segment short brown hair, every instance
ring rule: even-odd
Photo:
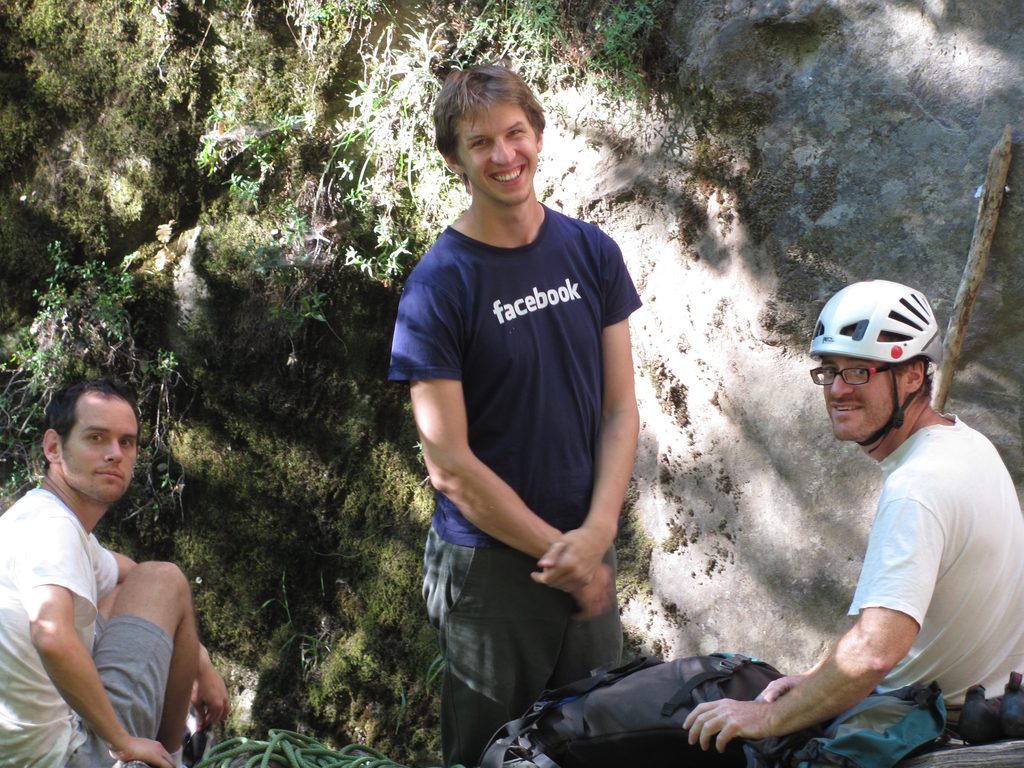
[[[464,117],[473,115],[500,103],[512,103],[522,108],[535,132],[540,136],[546,124],[543,109],[530,88],[517,73],[499,64],[484,64],[464,70],[455,70],[446,79],[434,107],[435,144],[442,155],[446,157],[455,154],[457,146],[457,122]]]

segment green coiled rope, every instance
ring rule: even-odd
[[[409,768],[387,758],[380,752],[364,745],[353,744],[336,751],[307,736],[289,730],[273,729],[268,732],[268,740],[256,740],[243,737],[234,738],[218,743],[204,759],[192,768],[302,768]]]

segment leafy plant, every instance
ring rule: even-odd
[[[400,275],[410,266],[410,256],[421,251],[465,203],[464,192],[433,146],[432,108],[445,70],[486,61],[505,60],[529,81],[547,85],[555,81],[581,82],[589,78],[616,96],[640,87],[643,79],[642,62],[666,0],[614,4],[588,21],[592,50],[579,34],[575,39],[562,31],[576,27],[555,0],[488,0],[466,28],[449,40],[450,31],[422,20],[402,31],[388,26],[374,47],[362,49],[363,75],[349,96],[350,115],[335,124],[332,153],[324,176],[332,173],[349,184],[344,203],[364,229],[372,229],[375,246],[370,252],[355,241],[345,245],[345,263],[384,281]]]
[[[288,0],[283,8],[297,47],[309,55],[331,35],[354,46],[362,72],[350,82],[345,111],[327,128],[320,126],[319,107],[297,92],[293,103],[268,102],[259,90],[266,80],[252,73],[233,75],[209,114],[196,161],[209,176],[223,175],[233,197],[255,212],[266,206],[265,198],[289,190],[290,204],[309,226],[307,241],[287,244],[292,262],[329,258],[385,284],[403,275],[439,232],[466,204],[465,192],[433,147],[432,108],[446,71],[484,61],[505,60],[542,91],[555,82],[581,83],[589,77],[607,90],[622,93],[643,83],[642,62],[667,0],[600,5],[585,18],[570,18],[568,9],[556,0],[489,0],[471,14],[464,28],[451,28],[422,18],[401,25],[374,2],[319,2],[315,0]],[[292,153],[300,136],[326,146],[325,158],[312,191]],[[317,73],[310,85],[323,81]]]
[[[312,123],[311,115],[275,114],[268,120],[244,120],[240,108],[245,105],[246,95],[231,89],[227,95],[238,103],[228,106],[220,105],[213,108],[207,120],[208,131],[202,136],[197,162],[201,170],[210,175],[224,169],[237,167],[226,182],[233,194],[257,208],[260,187],[273,172],[277,160],[296,139],[298,134],[309,129]]]
[[[387,281],[401,275],[411,264],[411,251],[421,249],[436,233],[440,221],[449,218],[455,206],[456,186],[430,141],[429,118],[439,86],[434,70],[447,43],[439,27],[410,30],[402,35],[389,25],[375,47],[362,50],[363,78],[348,95],[349,114],[335,123],[331,140],[333,148],[324,176],[337,183],[326,185],[335,191],[327,204],[345,211],[356,226],[344,246],[345,265],[354,266],[371,277]]]
[[[631,93],[622,93],[626,96],[635,96],[644,89],[643,61],[659,18],[666,4],[666,0],[632,0],[628,2],[618,2],[613,4],[593,21],[594,42],[592,66],[606,86],[615,93],[628,88]]]

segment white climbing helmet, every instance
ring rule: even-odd
[[[816,358],[830,354],[889,363],[911,359],[916,356],[923,356],[936,364],[941,363],[942,353],[941,335],[933,312],[925,296],[918,291],[898,283],[882,280],[868,280],[849,285],[838,292],[826,303],[819,316],[811,344],[810,355]]]

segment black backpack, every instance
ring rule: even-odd
[[[781,673],[767,663],[738,654],[716,654],[665,661],[647,656],[546,693],[522,716],[502,726],[486,747],[480,761],[481,768],[500,768],[507,759],[515,757],[530,761],[543,768],[595,768],[640,765],[650,768],[685,766],[689,768],[745,764],[741,740],[733,740],[723,757],[713,749],[706,752],[687,743],[687,732],[681,727],[688,713],[699,703],[726,698],[751,701]]]

